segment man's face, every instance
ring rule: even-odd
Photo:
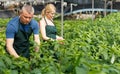
[[[25,11],[21,12],[20,17],[20,22],[23,24],[28,24],[31,20],[33,18],[33,14],[32,13],[28,13],[28,12],[24,10]]]

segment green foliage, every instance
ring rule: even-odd
[[[0,18],[0,27],[5,27],[11,18],[6,18],[8,19],[2,18]]]
[[[0,42],[0,74],[120,74],[120,31],[119,33],[120,27],[120,13],[114,13],[102,18],[98,18],[92,22],[91,20],[66,20],[64,23],[64,36],[65,40],[63,41],[45,41],[45,42],[41,40],[41,42],[40,49],[38,53],[34,52],[34,48],[36,45],[32,39],[31,40],[31,48],[30,46],[31,52],[31,58],[32,59],[28,60],[25,58],[21,57],[17,59],[13,58],[13,57],[6,54],[4,49],[5,43],[5,36],[3,33],[5,32],[4,28],[1,28],[0,35],[1,35]],[[55,21],[57,29],[58,29],[58,33],[60,33],[60,21],[56,20],[58,21]]]

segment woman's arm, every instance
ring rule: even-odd
[[[50,38],[46,36],[46,32],[45,28],[46,24],[44,20],[42,20],[39,22],[40,30],[41,34],[43,39],[45,40],[49,40]]]

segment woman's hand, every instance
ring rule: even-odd
[[[57,35],[56,40],[64,40],[63,37],[58,36]]]
[[[56,39],[57,40],[59,41],[59,44],[64,44],[64,38],[59,36],[57,36]]]

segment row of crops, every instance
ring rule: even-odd
[[[109,15],[104,18],[98,18],[93,21],[89,20],[66,20],[64,23],[64,36],[65,40],[61,42],[59,41],[54,41],[42,42],[42,38],[41,40],[40,51],[37,53],[34,52],[34,47],[36,46],[32,40],[31,41],[31,58],[32,59],[28,60],[22,57],[16,59],[6,54],[4,46],[5,46],[5,24],[10,20],[8,19],[0,19],[0,66],[0,74],[120,74],[120,13],[114,13]],[[60,23],[59,21],[55,21],[57,27],[60,34]]]

